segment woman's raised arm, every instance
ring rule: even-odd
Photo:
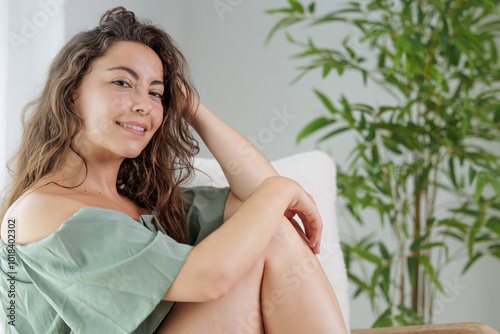
[[[244,202],[259,185],[266,178],[279,175],[269,162],[260,151],[244,137],[224,122],[211,112],[200,102],[194,104],[198,107],[195,113],[195,119],[192,126],[200,136],[220,165],[226,177],[234,195]]]

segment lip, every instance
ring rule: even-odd
[[[146,132],[147,130],[148,132],[148,127],[147,125],[143,123],[137,122],[131,121],[133,122],[126,122],[118,121],[115,123],[123,129],[127,131],[140,136],[144,136]],[[141,127],[145,129],[145,131],[136,130],[129,127],[125,127],[117,123],[121,123],[123,124],[136,126]]]

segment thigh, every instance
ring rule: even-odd
[[[264,333],[260,300],[260,295],[264,264],[263,258],[229,291],[227,295],[220,299],[206,302],[177,302],[173,307],[163,322],[159,329],[158,334],[168,334],[172,333],[181,334],[215,333],[219,334],[223,334],[227,333],[236,334]]]

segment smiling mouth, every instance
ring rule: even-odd
[[[142,131],[145,132],[145,129],[141,127],[133,125],[131,125],[119,122],[115,122],[119,125],[124,127],[128,127],[138,131]]]

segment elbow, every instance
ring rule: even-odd
[[[235,282],[232,276],[223,272],[220,272],[213,276],[211,280],[212,281],[209,285],[208,294],[207,298],[210,300],[215,300],[220,299],[226,296],[234,285]]]

